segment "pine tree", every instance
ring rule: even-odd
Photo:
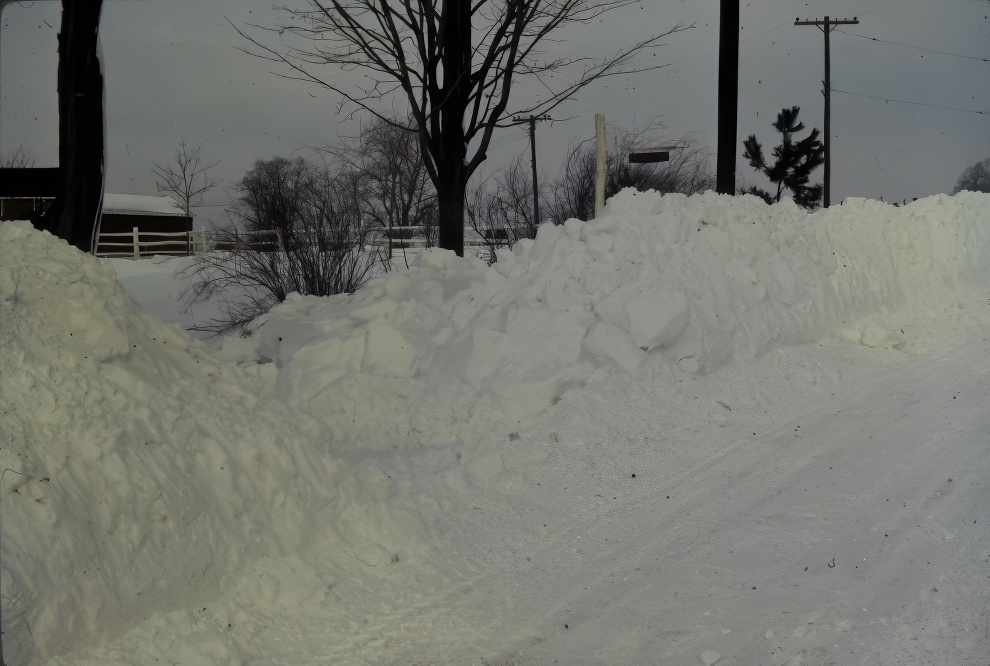
[[[795,203],[807,209],[815,208],[820,204],[823,189],[821,184],[808,185],[811,172],[824,163],[824,146],[818,138],[819,130],[813,128],[809,136],[795,142],[793,135],[804,130],[806,126],[797,119],[801,107],[794,106],[790,109],[782,108],[773,127],[782,134],[782,142],[772,150],[776,161],[769,166],[764,158],[762,146],[754,135],[750,135],[743,143],[745,149],[743,154],[753,168],[765,174],[778,187],[775,195],[754,186],[744,192],[761,197],[768,203],[779,202],[785,188],[792,192]]]

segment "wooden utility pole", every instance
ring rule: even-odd
[[[824,116],[824,173],[823,196],[823,207],[827,209],[830,205],[830,174],[831,170],[830,145],[830,33],[837,25],[852,25],[860,23],[856,17],[851,20],[846,19],[838,20],[825,16],[823,20],[804,20],[796,19],[794,25],[812,25],[821,29],[824,35],[824,72],[823,91],[825,103]]]
[[[533,183],[534,209],[533,228],[537,227],[540,223],[539,194],[536,154],[536,137],[535,132],[536,122],[550,120],[549,116],[545,115],[541,116],[535,116],[531,115],[525,118],[523,117],[514,117],[513,122],[518,124],[521,123],[529,123],[531,150],[532,173]]]
[[[604,207],[605,197],[606,153],[606,121],[605,114],[599,113],[595,115],[596,139],[596,176],[595,199],[595,218],[599,218]]]
[[[718,88],[718,124],[716,189],[718,193],[734,195],[737,146],[738,64],[740,18],[739,0],[721,0],[719,55]]]

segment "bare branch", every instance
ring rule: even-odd
[[[383,99],[400,93],[416,126],[425,166],[440,199],[442,233],[441,245],[462,253],[464,198],[467,181],[485,159],[495,129],[512,113],[542,115],[601,78],[647,72],[663,65],[634,67],[633,58],[646,49],[662,46],[661,39],[694,26],[679,25],[599,59],[584,55],[547,57],[546,49],[554,45],[560,32],[567,27],[585,25],[601,20],[611,11],[639,4],[639,0],[476,0],[463,4],[458,0],[308,0],[304,9],[281,7],[288,19],[276,28],[251,27],[279,38],[275,46],[234,27],[251,45],[245,52],[282,66],[281,76],[320,85],[340,96],[340,107],[366,111],[384,122],[393,122],[379,106]],[[532,103],[510,111],[511,90],[518,80],[529,78],[539,81],[546,91]],[[341,72],[363,71],[366,83],[359,86],[338,83],[332,76]]]
[[[32,153],[22,146],[18,146],[14,151],[0,158],[0,167],[7,168],[32,168],[35,164],[35,159]]]
[[[158,191],[174,194],[188,216],[192,207],[200,205],[204,194],[218,185],[219,181],[209,176],[209,171],[218,165],[220,161],[202,162],[200,146],[191,150],[184,139],[179,141],[178,147],[171,163],[163,164],[153,163],[152,171],[157,176],[156,185]]]

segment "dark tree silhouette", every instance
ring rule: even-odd
[[[990,158],[987,158],[972,165],[963,170],[958,179],[955,186],[954,194],[965,190],[968,191],[990,193]]]
[[[407,124],[403,125],[398,118],[388,122],[373,117],[369,123],[363,123],[357,140],[340,146],[326,148],[324,151],[352,171],[360,184],[359,193],[362,216],[367,220],[375,222],[387,233],[390,258],[393,238],[407,239],[422,235],[428,248],[437,245],[437,202],[436,193],[422,158],[418,133]]]
[[[645,39],[602,59],[593,59],[580,49],[558,56],[547,52],[561,30],[569,25],[599,22],[613,9],[639,5],[639,0],[309,0],[307,9],[282,8],[292,17],[286,25],[271,29],[283,40],[302,37],[301,45],[284,50],[266,45],[242,32],[256,47],[252,54],[288,65],[289,77],[315,83],[339,94],[344,100],[389,122],[377,103],[395,94],[406,103],[417,132],[426,166],[437,192],[439,215],[439,246],[463,254],[465,198],[468,179],[486,158],[493,131],[514,114],[544,114],[597,79],[658,68],[663,65],[630,68],[633,57],[645,48],[658,46],[661,38],[686,28],[680,24],[660,35]],[[521,77],[536,79],[541,85],[532,102],[510,109],[512,86]],[[341,86],[337,78],[319,73],[326,64],[334,71],[356,70],[366,74],[364,89]]]
[[[773,149],[774,164],[768,164],[764,156],[762,146],[754,135],[750,135],[743,143],[745,149],[743,155],[753,168],[765,174],[770,181],[777,186],[776,194],[772,194],[755,186],[744,192],[758,196],[768,203],[778,203],[786,187],[792,192],[795,203],[807,209],[819,206],[822,196],[821,184],[808,185],[810,174],[824,162],[824,146],[818,138],[820,132],[814,128],[806,138],[794,142],[793,135],[804,130],[806,126],[797,119],[801,107],[794,106],[790,109],[782,109],[772,127],[782,134],[782,142]]]
[[[362,224],[359,196],[360,183],[354,173],[331,164],[315,166],[300,158],[293,160],[277,157],[258,161],[236,186],[237,195],[228,212],[232,221],[217,226],[213,233],[214,251],[194,254],[179,272],[190,284],[181,297],[187,306],[216,297],[220,316],[198,329],[220,332],[242,327],[285,299],[290,292],[322,296],[354,291],[366,281],[379,258],[377,238],[368,225]]]
[[[159,192],[169,192],[175,195],[187,215],[191,213],[191,208],[201,204],[201,196],[218,185],[218,181],[209,175],[210,170],[219,164],[219,161],[203,162],[201,156],[201,147],[189,148],[185,140],[180,140],[171,163],[153,163],[153,173],[157,176],[156,187]]]

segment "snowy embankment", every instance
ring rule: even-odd
[[[253,323],[250,338],[225,340],[222,356],[248,364],[269,358],[275,394],[321,418],[340,438],[433,439],[470,426],[489,432],[538,413],[598,372],[635,372],[645,363],[689,376],[707,375],[729,365],[745,363],[773,349],[838,336],[872,347],[918,349],[987,317],[985,286],[990,280],[990,235],[984,196],[933,197],[902,209],[863,199],[811,215],[788,202],[770,208],[752,197],[726,198],[710,193],[692,198],[626,191],[610,201],[602,220],[542,226],[536,239],[501,252],[494,267],[438,251],[426,252],[410,271],[387,274],[353,295],[330,298],[293,297]]]
[[[6,250],[0,273],[0,465],[5,470],[2,488],[2,567],[4,646],[8,663],[23,663],[105,641],[153,614],[207,602],[228,587],[256,560],[294,549],[311,537],[313,513],[328,502],[325,481],[333,472],[320,450],[323,431],[312,421],[240,387],[239,371],[216,361],[179,328],[162,323],[139,308],[106,266],[24,223],[0,224],[0,242]]]
[[[909,565],[846,571],[848,549],[839,551],[841,585],[822,568],[805,595],[775,584],[762,559],[827,540],[863,541],[852,522],[882,525],[879,509],[848,519],[891,454],[919,461],[884,483],[904,502],[896,557],[914,556],[908,522],[936,535],[932,503],[911,504],[910,492],[941,493],[921,445],[907,452],[842,448],[859,430],[834,432],[832,411],[901,410],[883,381],[929,379],[904,399],[920,403],[947,379],[928,364],[915,373],[896,365],[980,336],[990,321],[990,196],[970,194],[926,199],[902,208],[861,200],[809,215],[788,203],[770,207],[750,197],[685,197],[625,192],[611,200],[602,220],[542,227],[537,238],[501,255],[493,267],[438,251],[425,252],[413,269],[383,276],[352,296],[291,298],[252,325],[250,338],[228,337],[212,350],[141,311],[105,266],[22,224],[0,224],[0,391],[2,479],[4,655],[10,663],[303,663],[548,663],[673,663],[735,654],[738,663],[774,662],[833,649],[801,627],[764,623],[738,585],[771,590],[758,607],[803,613],[825,603],[829,630],[879,626],[887,619],[842,617],[823,597],[830,590],[877,590]],[[950,422],[938,417],[945,408],[921,405],[907,432],[899,416],[873,420],[878,440],[932,428],[962,428],[970,444],[944,456],[962,472],[977,452],[973,403],[980,382],[970,377]],[[809,503],[805,493],[829,455],[853,469]],[[926,600],[891,628],[907,632],[942,600]],[[943,639],[929,629],[920,655]],[[967,357],[946,357],[947,367],[967,368]],[[773,523],[776,542],[755,537]],[[813,531],[823,506],[831,524]],[[960,481],[979,484],[976,465]],[[717,614],[722,630],[700,617]]]

